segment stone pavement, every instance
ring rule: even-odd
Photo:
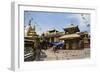
[[[58,50],[55,54],[52,48],[51,48],[47,50],[41,50],[48,56],[43,59],[44,60],[64,60],[68,59],[66,60],[73,59],[77,59],[90,58],[90,49],[88,48],[83,49],[85,50]]]

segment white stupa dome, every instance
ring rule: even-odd
[[[24,32],[24,36],[27,36],[27,32],[28,32],[30,26],[28,24],[26,27],[25,25]]]

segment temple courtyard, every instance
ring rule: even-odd
[[[86,48],[82,50],[58,50],[55,52],[54,53],[53,48],[51,48],[47,50],[42,50],[42,53],[40,59],[42,61],[46,61],[50,60],[48,61],[53,60],[66,60],[75,59],[79,59],[90,58],[90,48]]]

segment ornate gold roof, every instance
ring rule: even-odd
[[[36,32],[35,31],[35,25],[34,27],[30,24],[26,26],[25,29],[26,32],[25,33],[26,35],[24,36],[32,36],[30,37],[38,36]]]

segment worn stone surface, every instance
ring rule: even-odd
[[[75,59],[79,59],[90,58],[90,49],[88,48],[83,49],[85,50],[59,50],[55,52],[54,52],[52,48],[47,50],[41,50],[48,56],[44,58],[41,59],[44,60],[66,60]]]

